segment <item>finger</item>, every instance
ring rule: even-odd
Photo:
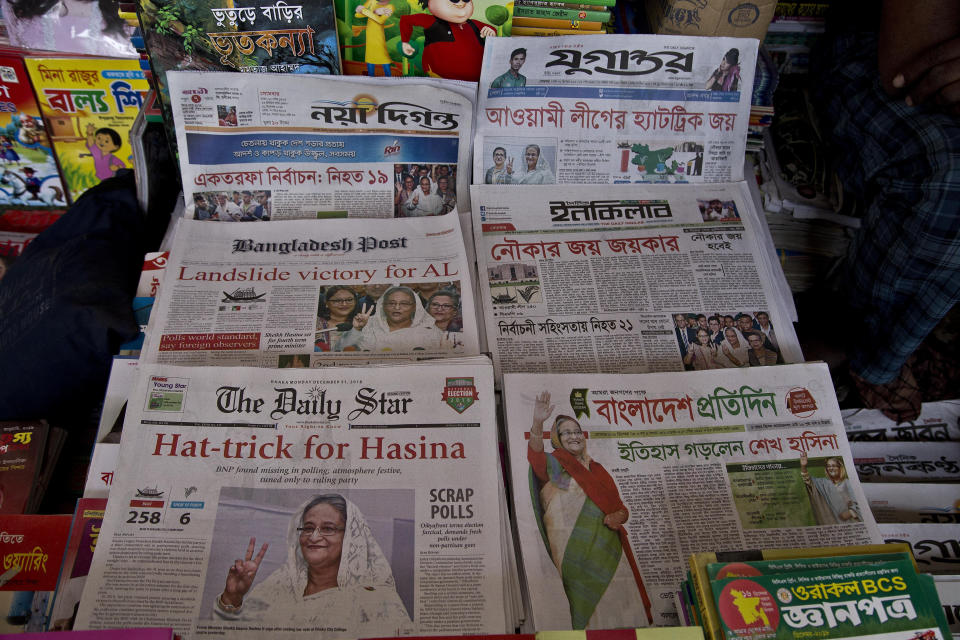
[[[261,548],[255,559],[254,558],[254,563],[259,566],[268,548],[268,543],[264,543]]]
[[[251,537],[246,552],[244,559],[248,561],[251,559],[255,548],[255,537]]]
[[[908,85],[908,94],[905,99],[908,104],[921,104],[931,99],[939,96],[940,92],[960,80],[960,58],[941,64],[932,66],[912,84]]]
[[[941,88],[936,95],[936,103],[948,109],[954,108],[960,104],[960,77],[957,80]]]
[[[936,45],[920,53],[903,65],[892,81],[892,85],[896,88],[910,87],[917,82],[934,67],[960,60],[960,38],[956,37]]]

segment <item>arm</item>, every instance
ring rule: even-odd
[[[879,34],[878,67],[882,86],[889,95],[900,95],[910,104],[919,104],[928,100],[955,109],[960,102],[960,3],[944,0],[884,0]]]
[[[86,144],[88,148],[93,147],[95,143],[94,134],[96,129],[92,123],[88,123],[85,131],[86,135]]]

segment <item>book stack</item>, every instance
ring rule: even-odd
[[[611,9],[615,8],[616,0],[598,0],[589,4],[585,4],[548,0],[515,0],[514,4],[513,35],[550,36],[568,34],[577,34],[584,35],[605,33],[607,24],[611,22]]]
[[[8,421],[0,423],[0,505],[0,514],[27,514],[36,512],[44,496],[67,434],[63,429],[52,427],[44,421]]]
[[[809,71],[810,52],[826,30],[826,16],[831,4],[827,1],[811,2],[782,1],[777,3],[775,15],[768,28],[764,43],[782,75],[804,75]]]
[[[682,588],[684,610],[702,623],[706,636],[712,640],[812,637],[825,638],[882,638],[897,637],[922,639],[951,638],[932,577],[919,573],[906,545],[874,545],[865,547],[836,547],[809,549],[766,549],[762,551],[739,553],[696,553],[691,555],[689,581]]]

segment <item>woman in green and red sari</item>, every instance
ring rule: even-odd
[[[623,525],[630,517],[611,475],[587,454],[585,437],[578,422],[570,416],[559,415],[555,418],[550,436],[553,452],[544,452],[543,426],[554,410],[549,392],[542,392],[536,400],[528,447],[528,460],[531,466],[531,496],[539,527],[548,552],[560,573],[564,589],[568,599],[573,629],[647,626],[651,621],[650,604]]]

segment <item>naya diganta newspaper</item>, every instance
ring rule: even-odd
[[[880,535],[856,476],[827,365],[819,363],[745,369],[734,373],[723,371],[638,374],[504,374],[503,388],[516,524],[535,628],[577,629],[679,624],[674,595],[685,574],[691,552],[881,543]]]
[[[392,367],[291,370],[143,365],[129,402],[120,458],[75,628],[98,629],[134,626],[172,626],[183,638],[224,637],[352,638],[401,635],[496,634],[514,630],[506,596],[512,589],[505,571],[505,523],[498,464],[492,368],[486,358],[471,358]]]
[[[457,214],[433,218],[368,220],[344,219],[322,221],[288,220],[268,224],[241,222],[225,225],[184,219],[175,236],[164,278],[147,330],[140,360],[175,364],[260,366],[286,368],[358,364],[372,360],[415,359],[479,354],[478,333],[472,286]]]
[[[486,42],[479,93],[474,151],[474,184],[588,184],[729,182],[743,180],[743,163],[758,45],[755,39],[610,34],[602,36],[519,37],[490,39]]]
[[[779,265],[771,262],[758,232],[761,226],[744,182],[733,184],[575,186],[561,185],[506,189],[493,185],[472,185],[474,230],[487,339],[499,372],[642,372],[738,368],[804,361],[789,316],[772,284]]]
[[[171,72],[167,74],[176,131],[187,218],[226,222],[328,217],[414,217],[439,215],[458,210],[469,211],[470,155],[473,132],[473,103],[460,85],[445,87],[435,82],[368,82],[341,77],[282,74],[241,74],[217,72]]]

